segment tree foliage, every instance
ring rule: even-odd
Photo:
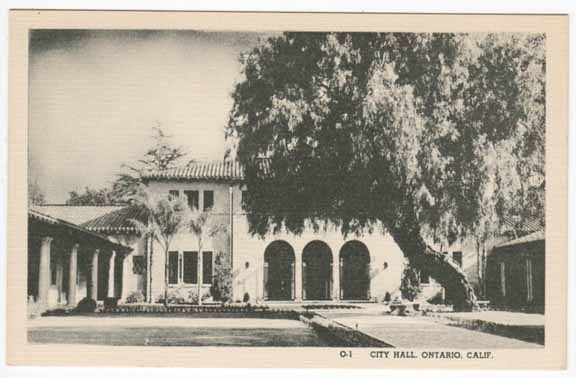
[[[160,196],[156,195],[144,186],[140,186],[135,201],[135,206],[140,207],[145,215],[145,219],[130,219],[131,223],[135,226],[139,235],[144,238],[149,238],[159,244],[164,252],[165,262],[164,293],[164,302],[167,306],[168,274],[168,256],[171,244],[178,233],[187,229],[192,216],[191,211],[186,202],[178,198],[170,199],[166,196]],[[150,259],[152,265],[154,259]]]
[[[146,171],[155,170],[162,170],[174,167],[181,162],[181,160],[186,154],[182,147],[173,145],[171,141],[171,136],[165,133],[159,124],[153,128],[153,143],[145,153],[142,159],[139,159],[136,163],[126,164],[122,165],[123,172],[118,175],[112,186],[112,191],[115,197],[128,201],[136,195],[139,187],[142,182],[141,177]]]
[[[417,270],[409,266],[408,266],[403,269],[400,288],[401,296],[409,301],[414,301],[420,292],[421,292],[420,285],[419,275]]]
[[[122,172],[118,174],[114,182],[109,186],[98,189],[86,187],[83,192],[73,191],[69,192],[69,197],[66,201],[66,205],[89,205],[96,206],[126,204],[134,200],[139,194],[139,188],[142,184],[141,175],[147,171],[152,170],[160,170],[174,167],[181,162],[182,159],[186,154],[182,147],[175,146],[172,144],[170,135],[166,134],[159,125],[154,127],[152,136],[153,142],[144,154],[143,158],[138,160],[134,163],[126,164],[122,164],[121,168]]]
[[[466,278],[458,268],[427,247],[423,238],[449,244],[468,235],[495,233],[502,218],[512,213],[525,213],[531,189],[544,183],[545,63],[543,35],[520,34],[302,33],[285,33],[270,38],[242,57],[244,78],[235,88],[227,136],[236,141],[237,158],[245,166],[245,178],[250,195],[246,204],[251,232],[258,234],[284,229],[298,233],[310,224],[316,228],[333,224],[345,234],[372,231],[376,226],[391,234],[405,254],[415,264],[435,263],[437,280],[453,287],[463,300],[471,296]],[[543,214],[543,202],[532,203],[534,212]]]
[[[195,236],[197,243],[197,251],[198,255],[197,264],[197,283],[198,281],[197,289],[198,305],[202,304],[202,295],[201,290],[203,261],[204,241],[214,237],[225,231],[225,226],[214,222],[210,212],[205,211],[201,211],[197,209],[192,209],[186,227],[188,232]]]
[[[29,205],[41,205],[45,204],[45,196],[40,186],[36,180],[29,180],[28,187],[28,201]]]
[[[75,206],[94,206],[113,205],[117,203],[114,193],[110,189],[106,188],[98,189],[92,189],[89,187],[85,187],[84,192],[70,191],[69,196],[65,203],[66,205]]]
[[[232,299],[232,269],[229,254],[224,252],[220,252],[215,256],[214,267],[214,277],[212,285],[210,289],[211,294],[215,300],[225,302],[227,302]]]

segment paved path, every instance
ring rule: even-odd
[[[496,311],[480,311],[478,312],[454,313],[439,314],[451,319],[473,320],[477,320],[510,326],[545,326],[545,317],[543,314],[523,313],[518,312]]]
[[[405,317],[378,315],[374,314],[356,315],[325,311],[322,315],[349,327],[357,329],[362,332],[399,348],[406,348],[423,349],[427,348],[474,349],[493,349],[544,348],[541,345],[504,337],[466,329],[444,325],[421,317]]]

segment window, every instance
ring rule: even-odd
[[[133,274],[138,274],[140,275],[145,274],[146,270],[146,263],[145,256],[141,255],[137,256],[133,256],[133,264],[132,271],[133,269]]]
[[[179,255],[177,251],[171,251],[169,252],[168,261],[168,283],[171,284],[177,284],[178,282],[178,271]]]
[[[197,284],[197,277],[198,269],[197,271],[198,259],[198,253],[196,252],[185,251],[183,254],[183,282],[187,284]]]
[[[197,191],[184,191],[185,194],[187,198],[188,206],[192,209],[199,209],[199,192]]]
[[[461,251],[456,251],[452,253],[452,258],[455,263],[460,267],[462,267],[463,260],[463,256]]]
[[[500,279],[501,293],[502,297],[505,297],[506,295],[506,267],[505,262],[500,262],[499,266],[500,268]]]
[[[247,190],[243,190],[241,193],[241,204],[243,208],[246,204],[248,199],[248,192]]]
[[[204,191],[204,199],[203,207],[204,211],[208,211],[209,210],[213,207],[214,203],[214,192],[210,190],[206,190],[208,191]]]
[[[179,191],[177,190],[170,190],[169,193],[169,200],[173,200],[178,198],[179,196]]]
[[[420,283],[423,284],[429,284],[430,282],[430,276],[427,270],[421,270],[420,275]]]
[[[212,282],[212,275],[213,265],[212,256],[212,252],[208,251],[204,251],[202,256],[203,258],[202,264],[203,266],[203,270],[202,272],[203,276],[202,283],[205,284],[211,284]]]
[[[526,284],[527,302],[532,302],[534,298],[533,285],[533,270],[532,261],[529,257],[527,260],[526,258]]]

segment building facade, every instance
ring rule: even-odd
[[[195,163],[185,167],[150,173],[142,178],[152,194],[161,197],[181,197],[192,207],[209,213],[209,227],[218,226],[220,232],[203,240],[201,251],[196,237],[191,232],[181,232],[173,239],[167,257],[159,244],[138,235],[133,220],[145,220],[144,212],[136,206],[36,206],[30,212],[29,260],[29,295],[53,306],[74,305],[85,296],[100,300],[111,297],[124,301],[139,294],[149,302],[161,302],[164,298],[165,279],[167,274],[169,302],[196,303],[198,291],[204,300],[209,299],[218,260],[231,261],[232,300],[243,302],[380,301],[398,292],[407,262],[397,244],[375,224],[373,232],[357,236],[344,237],[337,228],[329,225],[316,231],[310,226],[297,236],[286,231],[261,236],[251,235],[242,199],[248,194],[243,184],[243,171],[237,162],[221,161],[205,163]],[[478,251],[473,242],[466,240],[450,247],[445,253],[447,259],[451,259],[467,273],[470,281],[478,289]],[[444,296],[440,286],[430,277],[428,272],[422,271],[421,276],[421,299]],[[51,229],[74,229],[52,243],[50,263],[50,284],[46,284],[46,253]]]
[[[250,234],[242,197],[248,195],[242,183],[242,171],[237,162],[217,162],[213,163],[197,163],[188,167],[153,173],[144,178],[149,190],[156,195],[181,196],[193,207],[210,212],[211,223],[223,226],[224,231],[204,243],[202,259],[202,292],[208,296],[215,256],[221,252],[232,260],[232,273],[233,299],[239,301],[263,302],[268,301],[365,301],[378,300],[398,290],[405,260],[401,251],[390,237],[376,231],[358,238],[344,238],[338,230],[329,226],[324,230],[314,232],[311,227],[298,235],[282,232],[261,237]],[[174,240],[169,257],[169,289],[184,292],[197,290],[197,242],[193,235],[183,233]],[[164,256],[157,256],[157,264],[152,264],[151,273],[152,277],[162,278],[164,274]],[[163,295],[163,285],[152,285],[149,294],[153,299]]]
[[[543,313],[545,306],[545,232],[541,230],[509,241],[496,246],[488,258],[487,267],[487,295],[493,306],[503,309],[527,312],[536,312]]]

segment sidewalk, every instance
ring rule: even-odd
[[[501,311],[483,311],[479,312],[459,313],[442,313],[428,314],[429,317],[446,325],[464,328],[468,329],[502,336],[539,344],[543,345],[545,338],[545,318],[543,314],[535,314]]]
[[[415,349],[436,348],[463,349],[518,349],[541,348],[544,346],[515,339],[458,327],[449,326],[425,317],[404,317],[374,314],[364,314],[355,316],[349,313],[345,314],[327,311],[320,314],[341,324],[345,325],[398,348],[411,348]]]

